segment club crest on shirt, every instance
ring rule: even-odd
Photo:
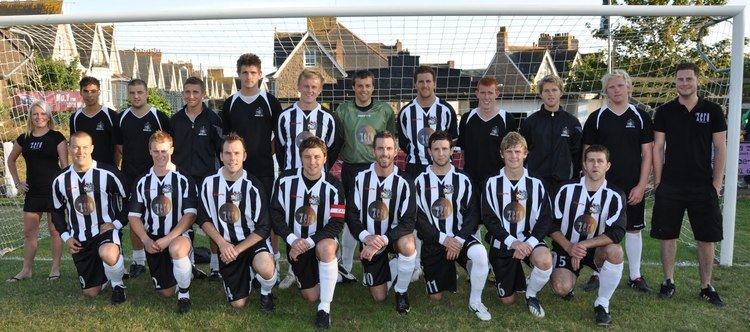
[[[573,225],[574,229],[580,234],[584,237],[588,236],[588,234],[592,234],[596,229],[598,223],[595,218],[588,214],[584,214],[575,219]]]
[[[151,124],[148,122],[146,122],[143,127],[143,132],[150,132],[152,131]]]
[[[103,131],[104,129],[104,123],[101,121],[99,121],[96,126],[95,130],[98,131]]]
[[[230,197],[231,201],[235,202],[239,202],[241,199],[241,192],[237,191],[233,191],[230,193]]]
[[[432,126],[436,125],[437,121],[436,123],[436,118],[433,116],[428,116],[427,121],[428,119],[428,125]]]
[[[591,214],[597,214],[601,211],[601,207],[600,205],[596,203],[592,203],[590,207],[589,208],[588,213]]]
[[[498,137],[499,135],[499,127],[495,126],[494,126],[491,130],[489,135],[492,136]]]
[[[449,196],[447,195],[451,195],[454,191],[454,189],[453,185],[449,184],[448,184],[444,186],[443,191],[444,195]]]
[[[152,200],[151,208],[153,213],[160,217],[165,217],[171,212],[172,208],[172,202],[167,196],[163,195],[159,195]]]
[[[220,220],[228,224],[235,223],[240,220],[240,211],[237,205],[232,202],[227,202],[221,205],[219,209],[218,213]]]
[[[201,136],[206,136],[208,135],[207,130],[208,129],[204,126],[200,126],[202,127],[199,130],[198,135]]]
[[[162,187],[162,193],[164,194],[168,194],[172,192],[172,185],[170,184],[164,184]]]
[[[255,112],[254,116],[257,117],[263,117],[263,109],[260,107],[258,107],[255,111]]]
[[[521,222],[525,217],[525,209],[523,205],[516,201],[513,201],[505,206],[503,210],[503,217],[507,222],[515,224]]]
[[[430,211],[433,217],[437,219],[446,219],[452,216],[453,212],[452,203],[448,199],[444,198],[440,198],[435,200],[431,206]]]
[[[522,201],[527,199],[528,198],[528,194],[526,190],[520,189],[515,193],[515,197],[517,201]]]
[[[308,200],[308,204],[311,206],[315,206],[319,205],[320,200],[319,196],[311,195]]]
[[[93,198],[87,195],[79,195],[74,201],[74,209],[79,213],[85,215],[91,215],[95,211],[96,207],[95,202]]]
[[[628,119],[626,123],[625,128],[636,128],[635,123],[633,120],[634,119]]]
[[[83,186],[84,190],[86,193],[90,193],[94,191],[94,187],[93,183],[89,182],[88,183],[84,183]]]
[[[369,204],[367,211],[369,217],[378,222],[385,220],[388,216],[389,212],[388,207],[383,201],[374,201]]]
[[[371,125],[363,124],[357,128],[356,134],[356,138],[359,143],[366,145],[372,145],[373,141],[376,131]]]
[[[392,193],[390,189],[383,189],[381,192],[381,199],[387,200],[385,199],[390,199],[392,195]]]
[[[569,130],[567,126],[566,126],[562,128],[561,135],[559,136],[564,137],[570,137],[570,135]]]
[[[317,128],[317,122],[315,121],[309,121],[307,125],[307,130],[310,131],[315,131]]]
[[[309,206],[301,206],[295,211],[294,218],[295,222],[302,226],[310,226],[316,223],[316,213],[314,209]]]

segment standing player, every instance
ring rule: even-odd
[[[626,223],[625,197],[620,191],[608,186],[605,176],[610,167],[608,150],[600,145],[592,145],[585,150],[583,166],[585,175],[579,182],[564,185],[557,194],[553,203],[555,221],[552,228],[553,250],[555,254],[555,267],[551,276],[551,283],[555,293],[569,300],[573,299],[573,287],[583,265],[600,271],[600,285],[597,298],[594,303],[595,321],[598,325],[609,325],[612,320],[609,310],[610,300],[622,276],[623,262],[622,248],[618,244],[624,235]]]
[[[527,161],[527,168],[530,175],[541,180],[545,186],[545,190],[551,195],[555,194],[564,183],[569,181],[578,174],[580,155],[580,148],[582,129],[579,121],[574,116],[562,109],[560,102],[563,92],[563,81],[555,75],[547,75],[538,82],[538,88],[543,102],[539,111],[535,112],[522,122],[520,132],[526,140],[529,148],[529,153]]]
[[[641,229],[645,228],[645,205],[644,192],[649,180],[652,165],[653,133],[653,126],[650,116],[644,111],[629,103],[632,86],[631,78],[625,71],[617,69],[601,78],[607,100],[606,105],[591,114],[584,125],[583,136],[583,150],[594,144],[604,145],[610,152],[612,166],[606,175],[607,181],[627,194],[627,224],[625,238],[625,245],[629,266],[629,286],[642,292],[652,292],[640,271],[642,248]]]
[[[722,220],[718,197],[723,184],[724,170],[726,162],[726,135],[727,125],[720,106],[697,96],[699,69],[694,63],[683,63],[676,67],[675,81],[678,94],[677,98],[659,107],[654,116],[654,182],[656,187],[651,232],[653,238],[661,240],[661,255],[665,280],[661,287],[660,298],[671,298],[676,290],[674,282],[674,268],[677,244],[684,213],[687,209],[694,237],[697,242],[700,280],[700,297],[717,306],[725,305],[716,291],[710,284],[714,259],[714,243],[723,239]]]
[[[116,111],[104,106],[99,103],[100,91],[100,84],[99,80],[93,77],[87,76],[81,79],[79,84],[82,97],[85,106],[76,111],[70,118],[69,123],[69,128],[71,133],[82,131],[87,132],[97,144],[97,148],[92,153],[93,159],[101,163],[105,163],[112,166],[118,166],[121,159],[121,151],[115,148],[116,140],[116,134],[119,124],[119,115]]]
[[[177,293],[177,311],[181,314],[187,313],[191,306],[189,291],[192,264],[188,256],[192,248],[190,240],[185,232],[191,227],[196,217],[197,196],[194,185],[190,179],[179,172],[171,161],[173,151],[172,136],[162,131],[157,131],[149,139],[150,153],[154,165],[149,172],[136,183],[130,200],[129,217],[131,229],[141,240],[147,252],[146,256],[155,289],[162,295],[168,298]]]
[[[64,170],[54,180],[52,184],[53,213],[52,218],[55,227],[71,253],[76,267],[81,288],[84,296],[93,297],[99,294],[103,285],[109,280],[112,287],[111,303],[116,304],[126,301],[125,288],[122,280],[125,270],[121,250],[120,235],[122,227],[127,223],[127,216],[124,209],[120,209],[127,197],[121,175],[114,167],[93,161],[91,154],[94,148],[90,135],[85,132],[76,132],[70,136],[69,150],[73,159],[72,165]]]
[[[343,162],[341,173],[341,181],[347,197],[351,198],[354,188],[354,179],[359,173],[368,169],[376,159],[373,153],[374,138],[377,132],[385,131],[396,133],[396,125],[392,108],[385,102],[373,100],[372,96],[374,89],[374,76],[372,72],[365,70],[356,72],[353,81],[353,86],[355,93],[355,99],[345,102],[338,106],[335,113],[340,122],[340,128],[337,132],[343,144],[340,156]],[[355,277],[351,274],[356,241],[346,224],[344,227],[341,244],[341,257],[342,265],[338,268],[343,282],[357,281]]]
[[[260,309],[264,313],[272,312],[275,308],[271,291],[276,282],[275,265],[268,239],[270,226],[267,205],[268,200],[257,179],[247,173],[242,167],[247,155],[242,138],[233,132],[225,137],[220,160],[225,164],[216,174],[204,180],[201,189],[202,206],[197,221],[206,234],[217,244],[221,253],[220,272],[226,294],[231,306],[237,308],[245,306],[250,292],[254,271],[255,277],[261,286]]]
[[[331,176],[326,174],[324,166],[327,160],[327,147],[324,141],[316,137],[307,137],[299,146],[302,168],[285,172],[277,179],[271,201],[271,212],[274,230],[287,244],[287,257],[296,276],[302,297],[311,303],[320,299],[316,319],[316,328],[330,328],[330,305],[332,301],[337,279],[336,240],[343,226],[345,213],[344,196],[339,183]]]
[[[133,79],[127,84],[128,100],[131,106],[122,113],[119,120],[119,129],[116,136],[116,148],[122,157],[121,171],[125,179],[125,186],[130,190],[138,179],[147,172],[152,165],[152,161],[149,155],[149,137],[158,130],[169,131],[169,118],[147,103],[148,92],[146,83],[140,79]],[[129,275],[134,278],[145,272],[145,251],[139,237],[134,234],[131,227],[130,238],[133,250],[132,262]]]
[[[174,139],[174,152],[173,159],[180,173],[188,177],[194,185],[199,186],[205,178],[216,173],[217,169],[217,157],[221,149],[222,139],[221,121],[220,117],[203,103],[205,95],[205,83],[197,77],[189,77],[183,84],[182,95],[186,105],[171,117],[169,126]],[[215,243],[211,242],[210,280],[219,280],[218,265],[218,250]],[[204,272],[193,266],[193,271],[197,278],[206,277]],[[188,231],[192,241],[194,235],[192,228]]]
[[[386,130],[375,134],[373,146],[376,162],[372,163],[369,169],[361,172],[355,178],[353,196],[348,201],[347,219],[352,235],[357,237],[362,243],[361,255],[364,272],[363,283],[370,288],[370,293],[376,301],[385,301],[390,284],[395,281],[396,310],[404,315],[410,311],[407,292],[415,264],[416,252],[414,235],[415,201],[413,184],[399,172],[393,162],[397,151],[395,136]],[[399,254],[397,259],[390,259],[389,253]]]
[[[487,253],[484,247],[473,235],[476,231],[479,215],[479,211],[469,178],[450,163],[452,154],[452,139],[447,132],[437,131],[430,136],[426,144],[432,163],[416,180],[417,220],[416,226],[418,235],[423,240],[422,249],[423,257],[422,261],[427,291],[431,300],[442,300],[444,290],[456,292],[457,280],[455,262],[460,264],[468,272],[471,286],[469,301],[469,309],[475,313],[480,320],[487,321],[491,319],[491,315],[481,301],[481,295],[489,271]]]
[[[525,292],[526,303],[532,315],[544,318],[545,313],[538,298],[537,294],[549,280],[552,270],[552,259],[550,251],[544,241],[550,227],[552,219],[549,198],[540,180],[529,176],[523,165],[528,152],[525,140],[519,133],[511,132],[503,138],[500,149],[505,165],[497,176],[492,177],[487,180],[485,192],[482,199],[482,216],[488,231],[487,241],[491,245],[489,259],[497,276],[495,284],[500,301],[505,304],[514,304],[516,292]],[[521,262],[525,263],[532,268],[527,284]]]
[[[487,76],[481,78],[477,84],[475,93],[478,100],[478,107],[471,110],[462,116],[458,128],[459,135],[456,144],[464,151],[464,170],[471,179],[475,197],[479,198],[485,186],[486,180],[490,177],[495,176],[504,165],[502,155],[492,153],[488,154],[487,151],[500,151],[501,142],[508,132],[517,131],[518,123],[511,113],[498,107],[496,101],[500,93],[497,81],[494,77]]]

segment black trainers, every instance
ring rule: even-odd
[[[137,278],[140,275],[146,272],[146,267],[143,265],[133,263],[130,267],[129,277],[133,278]]]
[[[266,313],[270,313],[274,311],[275,309],[275,305],[273,295],[269,293],[270,294],[266,295],[261,294],[260,297],[260,308],[261,312]]]
[[[599,305],[594,308],[595,314],[595,321],[597,325],[602,326],[608,326],[611,324],[612,320],[611,315],[607,312],[603,306]]]
[[[396,300],[396,309],[398,313],[403,314],[408,314],[410,310],[410,307],[408,299],[408,295],[407,293],[403,293],[395,292]]]
[[[190,298],[179,298],[177,302],[177,311],[179,314],[183,314],[187,313],[190,309],[192,305]]]
[[[208,277],[206,273],[198,268],[197,266],[193,265],[192,268],[192,275],[193,279],[205,279]]]
[[[338,274],[339,274],[337,282],[342,284],[353,283],[357,281],[356,277],[349,271],[341,265],[338,265]]]
[[[676,288],[674,284],[671,279],[668,279],[664,281],[664,282],[661,286],[660,292],[658,296],[663,299],[671,299],[676,291]]]
[[[526,300],[527,305],[529,310],[532,315],[539,318],[543,318],[545,315],[544,309],[542,307],[537,297],[527,297]]]
[[[222,279],[220,274],[218,270],[211,270],[208,280],[212,282],[217,281],[221,281]]]
[[[326,312],[323,310],[318,310],[317,313],[315,324],[316,328],[321,329],[326,329],[330,328],[331,322],[330,318],[330,314]]]
[[[627,285],[628,283],[628,286],[638,291],[645,293],[650,293],[653,291],[652,290],[648,285],[643,277],[642,276],[632,280],[628,280]]]
[[[111,303],[115,305],[125,302],[126,298],[125,290],[125,286],[121,285],[113,286],[111,298]]]
[[[723,307],[724,303],[721,299],[719,295],[715,290],[714,287],[709,284],[707,288],[704,288],[700,290],[699,296],[710,303],[719,307]]]
[[[572,302],[575,296],[575,294],[573,290],[572,289],[569,293],[562,297],[562,299],[568,302]]]
[[[599,286],[599,279],[598,275],[592,275],[586,284],[583,285],[582,288],[585,292],[589,292],[594,290],[598,288]]]

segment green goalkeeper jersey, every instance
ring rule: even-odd
[[[336,129],[340,136],[344,140],[344,144],[340,154],[342,161],[346,163],[369,163],[375,161],[372,145],[375,134],[380,131],[387,130],[396,135],[396,124],[393,110],[386,102],[374,101],[368,107],[360,108],[356,106],[355,102],[352,100],[345,102],[336,108],[336,114],[340,122],[341,130]]]

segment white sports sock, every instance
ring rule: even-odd
[[[594,306],[602,305],[608,313],[609,312],[608,308],[609,302],[622,277],[623,263],[615,264],[605,261],[600,270],[600,284],[598,292],[598,297],[595,302]]]
[[[343,232],[341,244],[341,258],[342,266],[349,272],[351,272],[353,265],[353,261],[355,249],[357,244],[357,240],[352,236],[347,226],[345,225]]]
[[[397,277],[398,275],[398,260],[397,258],[393,258],[389,260],[389,267],[391,279],[387,282],[387,287],[389,291],[391,287],[393,282]],[[409,279],[412,278],[410,274]]]
[[[192,264],[187,256],[179,259],[172,259],[173,267],[173,272],[177,285],[181,289],[187,289],[190,287],[192,276]]]
[[[421,257],[422,245],[422,241],[417,235],[415,230],[414,232],[415,241],[416,247],[416,252],[415,269],[420,268],[421,266]]]
[[[641,277],[640,265],[641,265],[642,250],[643,246],[640,232],[636,233],[629,233],[629,232],[625,234],[625,247],[628,261],[629,269],[629,275],[631,280]]]
[[[212,253],[210,257],[210,267],[211,271],[218,271],[219,269],[219,263],[218,254],[214,253]]]
[[[544,286],[549,280],[552,272],[551,266],[548,270],[542,270],[534,266],[530,274],[528,283],[526,291],[526,297],[536,297],[537,294]]]
[[[110,266],[103,262],[103,265],[105,274],[110,281],[112,287],[123,285],[122,279],[125,272],[124,263],[122,256],[119,256],[117,261],[114,266]]]
[[[394,290],[399,293],[406,293],[408,289],[409,284],[411,281],[411,277],[416,265],[416,253],[409,256],[405,256],[401,254],[398,255],[397,264],[398,278],[394,286]]]
[[[133,250],[132,253],[132,262],[138,265],[145,265],[146,257],[145,252],[146,251],[142,249],[140,250]]]
[[[260,284],[261,285],[261,289],[260,291],[262,295],[267,295],[271,293],[272,289],[275,285],[277,278],[277,274],[273,274],[272,278],[269,280],[264,279],[260,274],[256,274],[256,278]]]
[[[330,314],[330,305],[332,301],[338,276],[338,268],[336,259],[329,262],[323,262],[319,261],[318,266],[319,270],[320,288],[320,302],[318,306],[318,310],[323,310]]]
[[[193,265],[195,264],[194,254],[194,250],[190,250],[189,256],[188,256],[192,266]]]
[[[489,271],[487,252],[482,245],[476,244],[469,247],[467,251],[467,258],[472,261],[472,266],[469,272],[471,288],[469,302],[471,304],[482,303],[481,295],[486,283],[487,276]]]

